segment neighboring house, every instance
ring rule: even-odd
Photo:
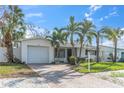
[[[112,61],[112,59],[110,59],[110,54],[114,54],[113,50],[114,52],[114,48],[112,47],[106,46],[102,46],[101,44],[100,49],[100,55],[101,61]],[[118,48],[117,51],[117,61],[123,61],[124,63],[124,49],[120,48]]]
[[[39,38],[34,38],[36,39],[29,39],[21,40],[20,44],[16,45],[19,47],[12,49],[14,50],[14,56],[15,56],[23,62],[27,63],[25,64],[36,63],[50,63],[55,61],[53,60],[56,60],[57,53],[56,49],[53,48],[53,46],[51,46],[51,44],[48,40]],[[72,55],[72,47],[70,43],[66,43],[68,44],[62,45],[60,47],[60,51],[59,55],[60,59],[59,57],[60,62],[66,62],[64,63],[68,62],[68,58]],[[94,60],[96,60],[96,47],[87,47],[89,46],[86,47],[82,49],[82,53],[81,57],[83,58],[87,58],[88,56],[88,51],[90,51],[90,58]],[[108,58],[109,53],[111,53],[113,48],[110,47],[100,46],[100,57],[102,61],[107,61],[107,56]],[[77,58],[79,56],[80,44],[76,43],[78,44],[75,44],[75,49]],[[118,54],[119,58],[124,58],[124,49],[119,49],[119,50]],[[0,58],[1,60],[1,56]]]

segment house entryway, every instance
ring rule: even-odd
[[[68,63],[69,61],[69,57],[73,56],[72,55],[72,48],[63,48],[65,47],[59,49],[58,57],[59,56],[58,58],[57,56],[57,49],[54,49],[54,54],[55,60],[59,60],[59,63]],[[75,54],[77,57],[77,49],[75,47]]]
[[[72,56],[72,49],[70,48],[68,49],[67,50],[67,59],[69,63],[69,57]]]

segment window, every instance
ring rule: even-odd
[[[59,56],[61,58],[65,58],[65,50],[64,49],[60,49]]]
[[[96,55],[96,51],[94,50],[87,50],[86,48],[85,52],[85,56],[86,54],[87,56],[89,51],[91,55]]]
[[[65,49],[60,49],[59,52],[59,58],[65,58]],[[55,47],[55,53],[54,51],[55,55],[53,56],[57,57],[57,49]]]

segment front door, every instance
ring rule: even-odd
[[[72,56],[72,49],[67,49],[67,59],[69,63],[69,57]]]

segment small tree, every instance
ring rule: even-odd
[[[65,44],[66,40],[66,34],[67,33],[63,32],[63,27],[62,29],[54,28],[54,33],[53,31],[52,35],[48,36],[46,36],[46,39],[50,41],[52,46],[55,48],[57,48],[57,58],[59,58],[59,57],[60,44]]]

